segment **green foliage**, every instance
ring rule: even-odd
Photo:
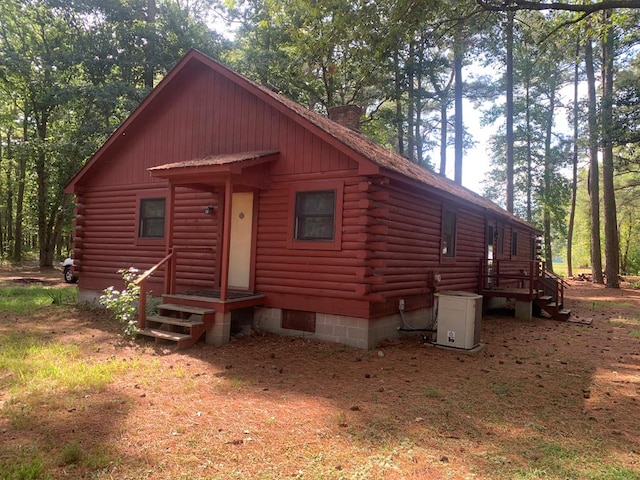
[[[0,387],[9,391],[23,391],[28,390],[29,395],[35,396],[39,394],[62,389],[73,391],[91,389],[100,390],[111,381],[114,375],[126,367],[127,363],[120,360],[114,360],[107,362],[87,363],[76,345],[65,344],[49,341],[45,338],[18,333],[1,336],[0,349],[0,371],[7,372],[0,383]]]
[[[134,283],[139,273],[138,269],[131,267],[127,269],[122,269],[117,272],[122,275],[125,285],[125,290],[119,290],[112,286],[105,289],[103,294],[99,300],[102,305],[112,312],[113,317],[121,323],[123,329],[123,333],[127,336],[135,338],[138,331],[137,320],[138,322],[138,306],[140,291],[140,287]]]
[[[157,0],[153,2],[103,1],[64,2],[7,0],[0,3],[0,137],[0,176],[7,184],[0,184],[0,204],[3,209],[0,227],[10,246],[0,243],[0,250],[8,251],[16,260],[21,258],[24,238],[37,238],[40,263],[50,267],[54,259],[54,246],[71,237],[73,207],[70,197],[63,192],[64,186],[115,128],[125,119],[150,90],[191,47],[216,57],[227,47],[207,23],[208,10],[204,10],[202,1],[192,6],[168,0]],[[147,10],[153,3],[157,8],[152,17]]]
[[[0,311],[20,313],[21,314],[30,313],[44,306],[52,305],[61,306],[75,303],[77,294],[76,290],[68,287],[56,288],[37,286],[31,286],[27,287],[19,286],[13,287],[5,287],[0,290]]]
[[[44,475],[44,469],[41,461],[35,457],[30,459],[26,459],[18,463],[0,463],[0,480],[42,480],[49,477]]]
[[[72,441],[64,446],[61,452],[60,457],[60,464],[64,466],[76,464],[80,463],[83,457],[83,452],[80,446],[77,441]]]

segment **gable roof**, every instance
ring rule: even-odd
[[[252,93],[286,116],[299,123],[357,161],[363,173],[388,175],[402,181],[411,183],[420,188],[437,192],[446,197],[453,199],[460,199],[470,203],[481,209],[531,229],[535,228],[527,222],[501,208],[495,203],[448,179],[374,143],[362,135],[327,118],[231,70],[219,62],[192,48],[149,94],[132,113],[110,136],[92,157],[69,182],[65,188],[65,192],[73,193],[86,175],[95,168],[104,154],[118,142],[126,130],[187,65],[193,62],[201,63]]]

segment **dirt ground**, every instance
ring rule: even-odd
[[[491,315],[484,318],[482,338],[485,348],[475,355],[433,347],[415,335],[368,352],[331,344],[269,335],[240,338],[219,349],[201,343],[183,352],[145,341],[128,342],[119,335],[118,326],[101,311],[78,307],[49,309],[28,317],[0,314],[0,336],[10,332],[33,332],[48,340],[78,345],[87,363],[122,359],[130,364],[112,384],[100,391],[55,392],[34,406],[0,390],[0,463],[29,450],[45,458],[47,478],[151,479],[304,478],[384,479],[435,478],[640,478],[640,293],[625,283],[619,291],[583,282],[572,282],[565,303],[573,319],[587,324],[538,319],[525,323],[506,316]],[[31,283],[40,280],[50,285],[62,283],[61,272],[3,271],[2,285]],[[81,447],[83,460],[70,465],[59,462],[60,449],[71,442]],[[632,476],[610,476],[619,469]]]

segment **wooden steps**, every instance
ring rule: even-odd
[[[553,297],[548,295],[544,295],[536,298],[535,303],[540,309],[546,313],[553,319],[560,321],[567,321],[570,316],[571,312],[570,310],[564,308],[555,301],[553,301]]]
[[[158,305],[158,314],[156,315],[147,317],[145,328],[139,331],[137,334],[154,338],[157,340],[163,340],[175,342],[178,348],[186,348],[196,343],[212,325],[215,319],[215,309],[170,303]]]

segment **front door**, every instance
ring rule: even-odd
[[[248,290],[250,287],[251,265],[251,258],[253,234],[253,192],[240,192],[232,194],[230,245],[228,283],[230,289]]]

